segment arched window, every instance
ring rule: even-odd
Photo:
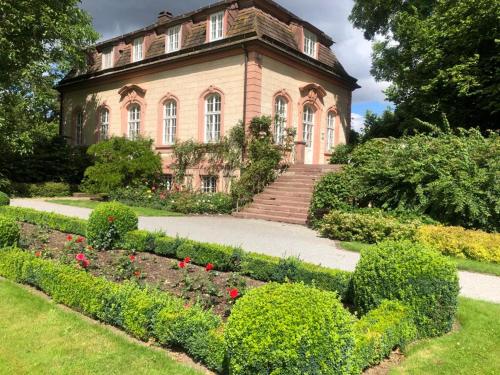
[[[304,108],[303,115],[303,140],[306,144],[306,147],[311,147],[312,145],[314,121],[314,112],[313,108],[308,105],[307,104]]]
[[[139,105],[135,104],[134,104],[129,108],[128,113],[128,135],[129,139],[134,140],[138,139],[140,134],[140,125],[141,109]]]
[[[287,102],[285,98],[281,96],[277,96],[275,103],[275,118],[274,135],[276,144],[283,144],[284,140],[286,126],[287,118]]]
[[[220,139],[221,119],[221,110],[222,106],[221,97],[219,94],[215,93],[210,95],[206,97],[205,102],[205,142],[208,143],[216,142]]]
[[[163,143],[166,145],[171,145],[175,143],[176,136],[177,118],[177,104],[175,100],[168,100],[164,105],[164,122]]]
[[[327,120],[326,142],[326,151],[327,153],[331,152],[331,151],[334,146],[334,137],[335,125],[336,113],[332,111],[328,113]]]
[[[100,123],[99,136],[100,140],[105,140],[109,138],[109,110],[105,108],[103,108],[100,113]]]
[[[79,110],[76,114],[76,145],[82,145],[83,143],[83,131],[84,123],[83,112]]]

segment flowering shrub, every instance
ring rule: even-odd
[[[93,247],[85,244],[85,240],[82,236],[77,236],[67,235],[62,254],[59,258],[59,261],[65,264],[74,264],[76,260],[76,262],[79,267],[84,269],[88,269],[92,262],[96,259],[96,255]]]
[[[19,242],[20,236],[20,228],[16,221],[10,218],[0,215],[0,247],[15,245]]]
[[[107,250],[111,249],[122,240],[125,234],[130,231],[137,229],[138,221],[137,215],[128,207],[122,204],[115,202],[99,204],[92,212],[88,221],[87,230],[87,237],[90,244],[99,250]]]
[[[118,277],[120,280],[139,279],[145,276],[140,267],[139,262],[137,258],[134,254],[127,255],[123,256],[118,259],[116,268]]]
[[[271,283],[262,287],[251,290],[242,298],[237,301],[228,319],[225,335],[228,352],[230,374],[329,374],[334,375],[351,374],[354,363],[352,356],[355,348],[355,340],[352,330],[353,316],[342,306],[336,294],[300,284],[281,284]]]

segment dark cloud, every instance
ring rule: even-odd
[[[333,38],[336,43],[332,48],[348,72],[359,80],[362,89],[355,91],[353,99],[354,103],[367,102],[384,102],[384,97],[382,91],[388,84],[376,82],[370,74],[371,60],[371,43],[365,40],[361,32],[353,28],[347,19],[353,4],[353,0],[277,0],[280,4],[302,18],[315,25]],[[92,15],[95,27],[104,40],[113,37],[150,25],[154,22],[159,11],[168,10],[177,15],[205,6],[218,0],[105,0],[82,0],[82,7]]]

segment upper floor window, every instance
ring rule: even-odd
[[[135,140],[139,138],[140,132],[140,128],[141,110],[140,106],[138,104],[134,104],[129,108],[128,113],[128,138],[132,140]]]
[[[84,112],[80,111],[76,113],[76,144],[78,145],[82,145],[83,143],[83,130],[84,122],[83,113]]]
[[[141,37],[142,38],[138,38],[133,41],[133,62],[141,61],[143,58],[143,43],[144,39]]]
[[[176,136],[177,114],[177,103],[173,100],[168,100],[164,105],[164,127],[163,144],[170,145],[174,144]]]
[[[275,121],[274,132],[275,140],[276,144],[283,144],[286,126],[287,118],[287,103],[286,99],[281,96],[276,98],[275,107]]]
[[[304,107],[303,116],[303,140],[306,144],[306,147],[311,147],[312,145],[313,134],[314,122],[314,118],[315,114],[313,108],[308,105]]]
[[[105,108],[101,110],[100,115],[100,123],[99,136],[100,140],[104,140],[108,139],[109,135],[109,110]]]
[[[108,48],[110,49],[107,49],[102,52],[102,69],[108,69],[113,67],[113,48]]]
[[[224,12],[220,12],[218,13],[212,14],[210,17],[210,41],[214,41],[219,40],[223,38],[223,28]]]
[[[205,100],[205,143],[217,142],[220,138],[221,120],[221,115],[222,105],[221,96],[216,93],[208,96]]]
[[[327,119],[327,123],[326,142],[326,152],[331,152],[331,151],[334,146],[334,138],[335,124],[336,114],[333,112],[329,112]]]
[[[317,39],[316,35],[308,31],[309,30],[304,30],[304,53],[309,56],[316,58],[316,49]]]
[[[180,25],[172,27],[167,30],[166,48],[166,52],[168,53],[178,51],[181,47],[181,27]]]
[[[203,193],[215,193],[217,190],[217,177],[215,176],[202,176],[202,184],[201,189]]]

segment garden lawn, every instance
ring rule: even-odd
[[[128,206],[139,216],[155,217],[178,216],[183,216],[182,214],[174,212],[163,210],[142,207]],[[95,209],[101,202],[94,201],[90,200],[79,200],[59,199],[52,200],[47,200],[47,202],[52,203],[85,208]]]
[[[422,375],[435,374],[444,375],[471,374],[492,375],[500,374],[500,320],[500,304],[496,304],[460,298],[458,314],[459,330],[450,334],[430,340],[424,340],[411,345],[405,352],[406,358],[401,364],[390,371],[389,375],[403,374]]]
[[[452,257],[450,259],[456,263],[459,270],[495,275],[496,276],[500,276],[500,264],[484,262],[468,259],[464,259]],[[356,252],[360,252],[365,249],[375,246],[376,245],[357,242],[340,242],[340,247],[345,250]]]
[[[134,342],[102,325],[95,324],[74,312],[65,310],[41,296],[36,295],[14,283],[0,279],[0,374],[135,374],[147,374],[198,375],[202,373],[176,362],[164,352],[143,346]]]

